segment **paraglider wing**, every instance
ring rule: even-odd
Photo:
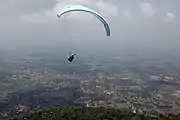
[[[82,11],[90,13],[100,20],[103,24],[105,28],[106,32],[106,35],[109,36],[110,36],[110,28],[107,22],[104,17],[95,11],[87,7],[80,5],[67,5],[69,6],[65,6],[60,13],[59,12],[57,16],[60,17],[64,14],[69,12],[78,11]]]

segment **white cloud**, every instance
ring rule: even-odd
[[[172,22],[175,18],[176,20],[176,16],[172,13],[168,12],[167,14],[166,12],[166,16],[164,20],[166,22]]]
[[[166,12],[168,11],[162,7],[160,7],[156,8],[149,3],[145,2],[143,3],[141,3],[140,6],[139,5],[141,11],[146,18],[154,18],[154,21],[159,21],[172,22],[175,18],[176,20],[176,15],[170,12]],[[165,12],[165,17],[164,15]]]
[[[102,10],[102,13],[105,13],[107,15],[114,16],[118,16],[118,10],[117,6],[108,2],[102,1],[100,1],[96,3],[96,6]]]
[[[10,9],[15,5],[21,2],[23,0],[15,0],[17,1],[11,0],[0,0],[0,12],[4,12]]]
[[[132,18],[132,15],[128,9],[124,9],[122,10],[121,11],[121,16],[124,18],[128,18],[126,19]]]
[[[134,19],[141,20],[141,17],[144,18],[145,16],[146,20],[153,18],[154,22],[159,21],[171,22],[178,17],[173,13],[167,12],[167,10],[161,7],[155,7],[149,3],[147,2],[145,2],[139,3],[139,6],[135,6],[135,7],[140,9],[140,11],[139,13],[135,13],[135,12],[130,10],[134,10],[133,9],[126,7],[118,8],[118,5],[114,4],[111,2],[104,0],[57,0],[57,2],[53,8],[45,10],[43,12],[27,14],[22,16],[21,20],[22,20],[26,22],[41,22],[43,23],[48,22],[54,20],[58,20],[57,16],[56,16],[59,11],[66,5],[71,4],[78,4],[85,5],[94,9],[98,12],[102,14],[106,18],[111,19],[115,19],[113,18],[118,16],[118,17],[127,19],[131,20],[130,19],[136,20]],[[79,13],[75,12],[72,14],[66,14],[62,19],[70,20],[75,19],[73,20],[83,21],[92,20],[94,19],[93,16],[89,15],[86,14],[88,13]],[[164,13],[166,13],[165,17],[164,14]],[[139,16],[139,15],[143,15],[143,16]]]
[[[67,0],[65,1],[61,0],[57,0],[57,4],[51,9],[45,11],[41,13],[35,13],[27,15],[23,15],[22,20],[28,22],[40,22],[40,21],[44,22],[50,20],[56,20],[57,18],[57,14],[63,7],[64,6],[70,4],[79,4],[86,5],[91,7],[96,8],[101,11],[97,11],[99,12],[103,14],[103,15],[116,16],[118,15],[118,8],[114,5],[108,2],[96,0]],[[71,19],[82,20],[91,20],[92,17],[90,15],[89,17],[86,15],[82,13],[81,14],[75,13],[71,14],[69,14],[62,18],[64,19],[68,18],[67,17]]]
[[[146,3],[141,3],[140,6],[141,12],[146,16],[144,17],[149,17],[147,18],[152,17],[154,16],[156,12],[154,8],[152,7],[150,3],[148,3],[144,2]]]
[[[68,1],[57,0],[57,3],[52,9],[46,10],[42,12],[37,13],[33,13],[27,14],[22,16],[21,20],[25,22],[31,22],[35,23],[33,22],[39,22],[37,23],[42,22],[48,22],[48,20],[51,20],[57,17],[56,15],[64,5],[68,4],[69,1],[67,0]]]
[[[32,23],[39,22],[37,23],[41,22],[40,23],[44,22],[42,23],[47,22],[47,19],[44,19],[42,15],[40,14],[32,13],[34,14],[23,15],[21,19],[24,21],[29,22],[34,22]]]

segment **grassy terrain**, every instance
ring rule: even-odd
[[[85,107],[62,107],[60,108],[48,110],[37,111],[33,113],[29,113],[24,115],[8,118],[0,119],[1,120],[180,120],[180,114],[178,115],[172,115],[155,117],[151,117],[144,114],[134,114],[131,112],[127,110],[115,110],[117,109],[98,107],[99,108]]]

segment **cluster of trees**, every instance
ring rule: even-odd
[[[44,110],[37,112],[31,113],[21,116],[11,118],[1,119],[4,120],[180,120],[180,114],[178,115],[161,116],[157,117],[152,117],[142,114],[135,114],[127,110],[118,110],[110,108],[96,107],[98,108],[88,107],[63,107],[59,108],[50,110]]]

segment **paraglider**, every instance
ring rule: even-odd
[[[57,17],[60,17],[64,14],[69,13],[67,12],[80,11],[89,13],[93,15],[97,18],[102,22],[104,26],[106,31],[106,35],[109,36],[110,36],[110,28],[107,22],[104,17],[95,11],[85,6],[79,5],[68,5],[66,6],[62,9],[60,13],[57,14]]]
[[[64,7],[60,12],[60,13],[57,14],[57,18],[58,16],[59,18],[63,15],[67,13],[77,11],[86,12],[92,14],[94,16],[103,24],[106,31],[106,36],[110,36],[110,31],[111,33],[110,28],[108,22],[106,21],[104,17],[97,12],[93,10],[92,9],[85,6],[79,5],[68,5]],[[72,62],[74,59],[75,54],[71,54],[73,55],[69,55],[68,60],[70,62]]]

